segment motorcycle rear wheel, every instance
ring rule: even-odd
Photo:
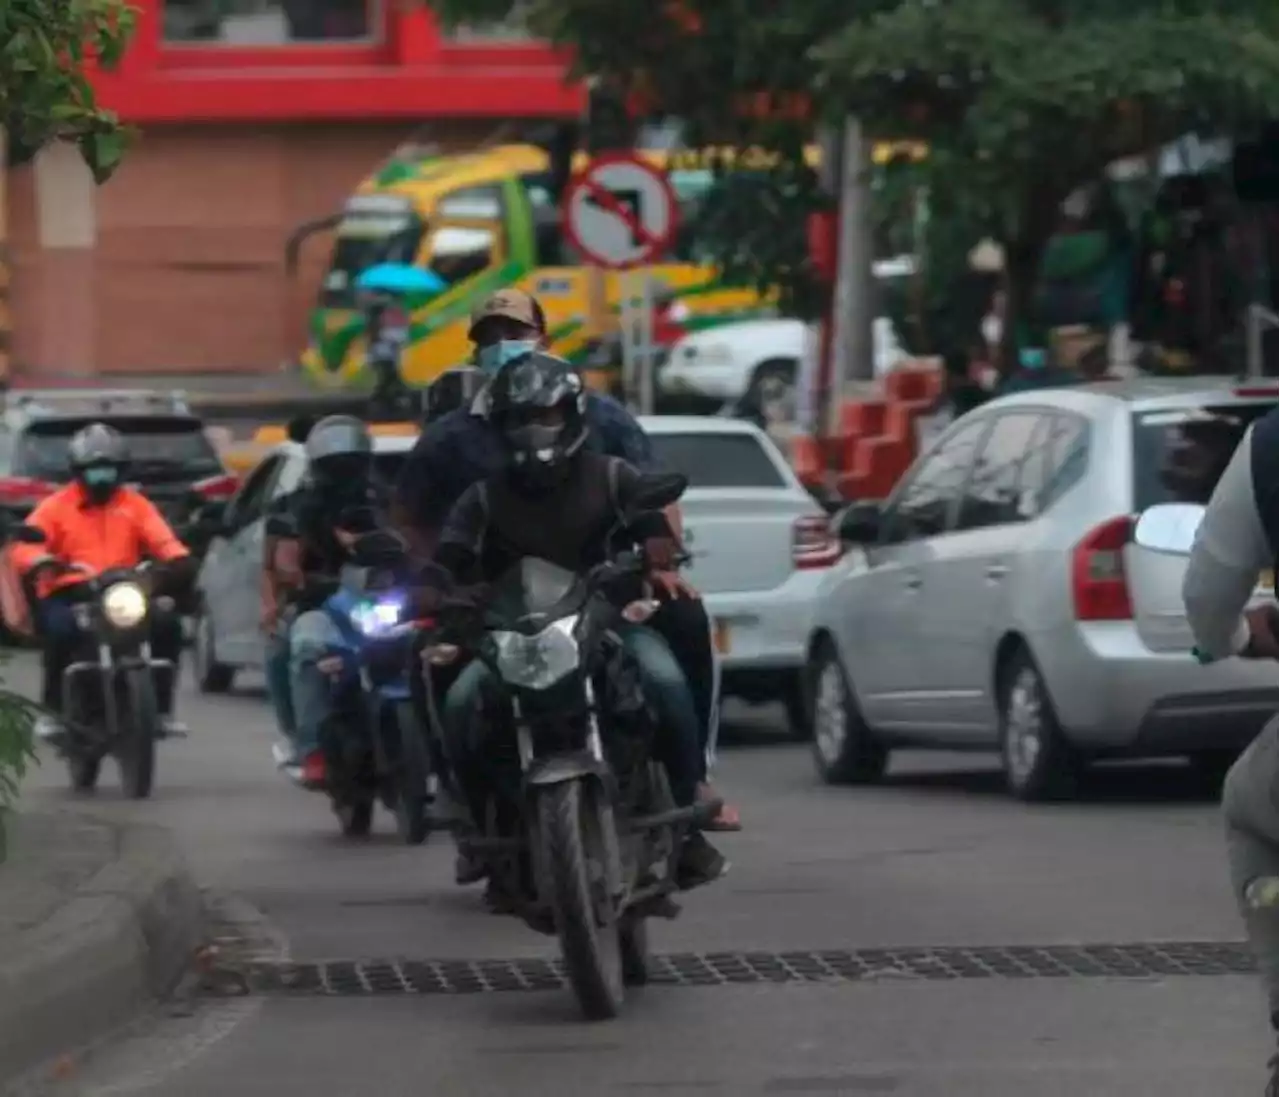
[[[154,686],[150,670],[141,666],[125,670],[117,680],[117,698],[118,739],[114,749],[125,795],[133,800],[149,798],[153,788],[156,744],[159,730],[159,719]]]
[[[75,791],[86,792],[95,790],[100,776],[101,768],[101,756],[94,754],[75,753],[68,755],[66,761],[72,786]]]
[[[603,885],[603,845],[598,834],[599,818],[581,781],[567,781],[540,789],[537,796],[538,820],[553,914],[566,974],[582,1011],[587,1020],[607,1020],[617,1016],[624,998],[621,944],[618,925],[612,918],[600,926],[594,892]],[[600,870],[594,874],[590,863],[594,861]]]
[[[342,835],[348,838],[363,838],[369,836],[372,828],[372,822],[375,804],[373,798],[334,803],[333,810],[338,819]]]

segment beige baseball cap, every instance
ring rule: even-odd
[[[496,291],[485,298],[472,311],[468,337],[472,339],[476,328],[482,321],[497,317],[509,319],[541,331],[544,326],[544,319],[541,308],[533,296],[522,290],[507,288]]]

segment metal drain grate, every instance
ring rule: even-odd
[[[882,979],[924,981],[966,979],[1111,978],[1239,975],[1254,972],[1254,963],[1244,945],[1226,942],[1176,942],[1061,946],[933,947],[787,952],[736,952],[654,955],[649,962],[652,983],[671,986],[725,986],[739,984],[862,982]],[[471,994],[559,989],[567,985],[558,960],[379,960],[290,963],[253,963],[214,968],[203,977],[206,994],[359,996],[421,994]]]

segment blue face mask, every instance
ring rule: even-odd
[[[83,479],[86,486],[103,488],[113,486],[118,483],[120,474],[117,468],[110,466],[99,466],[86,468],[83,473]]]
[[[476,364],[488,377],[493,377],[509,363],[536,351],[541,343],[536,339],[526,339],[524,340],[501,340],[496,343],[477,348],[476,357]]]

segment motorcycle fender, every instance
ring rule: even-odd
[[[586,751],[568,755],[557,755],[535,760],[525,774],[525,784],[531,787],[546,786],[587,778],[602,782],[605,777],[604,767]]]

